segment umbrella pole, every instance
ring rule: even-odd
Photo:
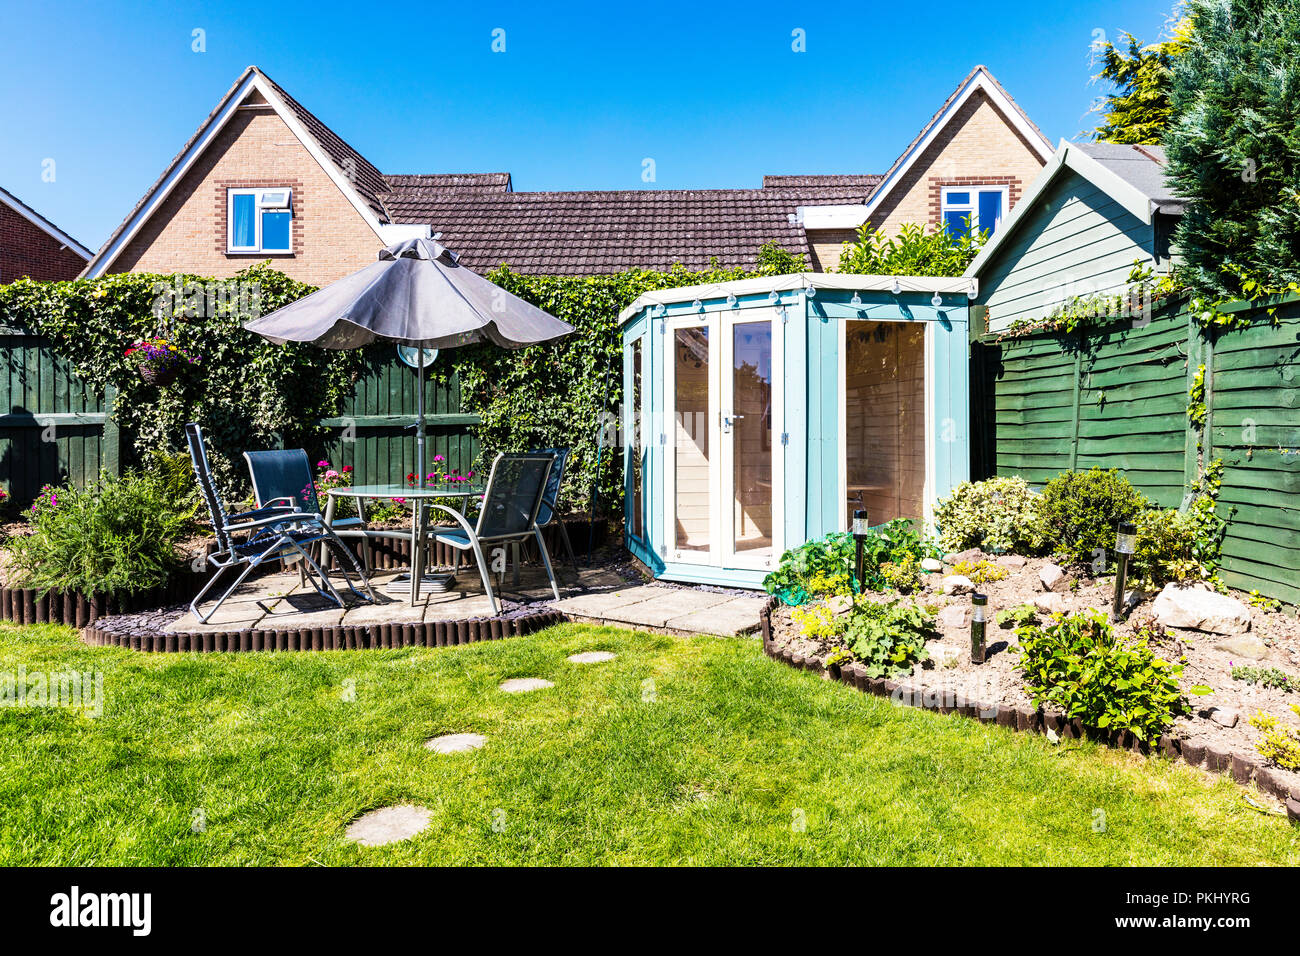
[[[426,544],[424,522],[425,513],[423,496],[417,495],[414,503],[413,523],[415,532],[411,560],[411,602],[413,606],[418,602],[421,579],[424,573],[424,552]],[[423,489],[425,485],[425,441],[424,352],[422,346],[417,353],[417,421],[416,430],[417,452],[417,489]]]

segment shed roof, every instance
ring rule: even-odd
[[[1156,210],[1163,213],[1182,214],[1184,201],[1175,196],[1166,179],[1166,157],[1163,147],[1156,145],[1137,145],[1102,143],[1078,143],[1075,147],[1142,192],[1156,206]]]

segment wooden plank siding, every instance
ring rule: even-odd
[[[1103,191],[1073,171],[1066,171],[1047,191],[1010,241],[998,251],[994,263],[981,274],[981,302],[989,308],[989,329],[1004,332],[1015,320],[1040,318],[1065,297],[1124,291],[1135,260],[1149,263],[1155,252],[1154,228],[1138,219]]]
[[[1066,469],[1120,468],[1139,490],[1162,507],[1178,507],[1197,468],[1198,442],[1205,462],[1221,457],[1225,465],[1219,512],[1230,519],[1223,549],[1222,575],[1227,584],[1300,605],[1300,302],[1287,302],[1279,308],[1275,323],[1259,313],[1248,328],[1230,331],[1203,330],[1182,311],[1159,310],[1147,325],[1121,322],[1068,335],[1052,333],[999,340],[995,334],[984,334],[973,353],[976,379],[989,384],[976,446],[985,449],[976,476],[1020,475],[1037,487]],[[1207,424],[1201,434],[1187,418],[1189,385],[1199,364],[1206,364]]]
[[[110,417],[113,394],[99,395],[75,375],[68,361],[54,354],[47,339],[15,330],[0,330],[0,486],[12,496],[14,505],[29,505],[43,485],[71,481],[81,484],[95,478],[103,469],[116,475],[120,466],[117,426]]]

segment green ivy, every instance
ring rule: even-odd
[[[64,282],[35,282],[25,279],[0,287],[0,324],[47,336],[55,353],[71,362],[78,375],[102,396],[110,387],[118,392],[112,414],[140,456],[184,448],[184,423],[200,421],[209,440],[214,470],[227,493],[233,494],[245,484],[239,455],[246,449],[272,446],[280,435],[286,443],[313,447],[322,443],[317,420],[337,414],[363,361],[363,352],[324,350],[308,345],[275,346],[241,327],[256,312],[266,313],[309,294],[315,289],[259,264],[226,281],[187,275],[123,274]],[[163,334],[200,360],[163,389],[144,382],[124,353],[136,340]]]

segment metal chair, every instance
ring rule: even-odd
[[[307,452],[303,449],[244,451],[254,492],[255,502],[259,508],[283,501],[303,512],[323,517]],[[370,537],[367,533],[362,500],[356,499],[358,516],[333,520],[327,525],[340,538],[358,538],[361,543],[362,564],[367,575],[371,573]]]
[[[217,570],[189,605],[200,623],[207,623],[218,609],[254,569],[266,562],[294,556],[300,557],[315,575],[307,576],[316,591],[343,608],[344,602],[310,553],[309,546],[320,541],[338,557],[348,587],[357,597],[376,603],[377,599],[367,577],[351,554],[318,514],[304,512],[283,498],[265,502],[265,507],[229,515],[213,481],[201,428],[196,422],[185,425],[188,446],[200,492],[210,513],[218,550],[207,558]],[[227,569],[243,564],[243,570],[205,615],[198,610],[205,596]],[[347,570],[349,563],[368,592],[364,596],[355,587]],[[237,542],[234,536],[247,533],[246,539]],[[258,606],[270,611],[260,600]]]
[[[529,450],[529,454],[554,456],[555,462],[550,473],[537,520],[538,527],[543,529],[554,525],[576,573],[580,571],[564,521],[560,519],[557,513],[557,501],[571,449],[567,447]],[[518,567],[516,562],[516,577]]]
[[[495,613],[501,613],[500,603],[492,587],[484,546],[501,546],[502,552],[499,573],[503,583],[505,566],[504,547],[535,537],[556,600],[560,598],[558,587],[537,519],[555,458],[552,454],[500,454],[494,461],[475,526],[456,509],[432,503],[427,508],[444,512],[456,522],[455,526],[434,528],[426,533],[431,540],[444,542],[456,550],[473,552],[485,589]]]

